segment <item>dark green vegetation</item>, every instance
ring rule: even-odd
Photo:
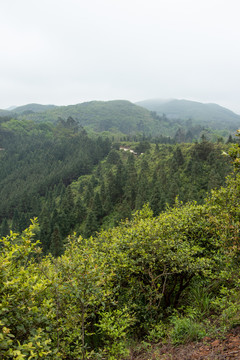
[[[207,191],[224,184],[225,177],[230,170],[230,164],[227,157],[222,156],[222,151],[227,150],[227,146],[222,144],[213,144],[204,140],[199,143],[170,145],[152,144],[146,141],[127,143],[138,155],[134,155],[127,151],[119,150],[119,144],[114,143],[111,149],[109,138],[98,137],[90,138],[83,128],[79,128],[73,119],[69,118],[66,122],[62,121],[55,125],[51,124],[35,123],[31,121],[7,120],[2,121],[0,128],[0,162],[0,235],[5,236],[10,230],[21,232],[29,225],[30,218],[37,216],[39,220],[39,236],[45,253],[50,251],[56,256],[62,253],[66,235],[75,232],[87,237],[100,230],[115,226],[121,219],[130,218],[133,211],[140,209],[148,201],[154,214],[158,214],[174,204],[177,195],[182,203],[192,200],[202,203]]]
[[[97,137],[91,140],[82,128],[79,129],[74,121],[62,122],[55,126],[48,124],[36,124],[28,121],[8,120],[4,119],[0,126],[0,166],[1,170],[0,175],[0,220],[2,223],[2,235],[5,235],[7,230],[6,221],[11,219],[11,228],[15,231],[22,231],[29,223],[31,217],[38,216],[42,213],[45,204],[50,211],[52,211],[50,198],[61,194],[69,184],[80,176],[91,173],[94,166],[107,155],[110,150],[110,140]]]
[[[200,204],[194,202],[183,204],[177,199],[173,207],[155,217],[148,206],[135,213],[132,219],[124,221],[114,228],[102,231],[94,237],[86,239],[75,234],[68,237],[63,255],[57,258],[51,256],[43,257],[38,243],[34,239],[34,232],[38,232],[36,222],[20,235],[12,233],[1,241],[0,266],[0,315],[0,356],[5,359],[96,359],[127,359],[130,346],[137,342],[146,348],[152,342],[168,339],[177,344],[215,334],[221,335],[224,331],[240,323],[239,310],[239,255],[240,201],[239,146],[237,145],[229,151],[234,160],[235,172],[228,177],[226,186],[214,191]],[[117,157],[116,153],[109,153],[108,161],[113,164]]]

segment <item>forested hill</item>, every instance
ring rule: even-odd
[[[194,200],[200,203],[208,190],[222,185],[230,167],[227,157],[222,156],[222,150],[227,151],[228,145],[210,143],[205,140],[195,144],[168,145],[154,144],[147,141],[135,142],[110,143],[110,139],[100,137],[96,134],[92,137],[72,119],[54,124],[39,123],[23,120],[5,120],[0,123],[0,200],[0,235],[6,235],[10,228],[18,232],[23,230],[29,223],[31,217],[38,216],[40,225],[40,238],[44,251],[59,255],[62,251],[66,236],[74,231],[87,237],[104,227],[108,228],[115,225],[122,219],[131,217],[132,213],[148,202],[156,215],[174,203],[177,195],[182,202]],[[120,150],[120,146],[133,150],[135,155],[127,151]]]
[[[234,131],[239,128],[240,124],[240,116],[236,114],[228,109],[213,103],[202,103],[194,101],[173,99],[169,100],[153,99],[148,100],[144,100],[136,103],[138,105],[155,112],[159,115],[165,114],[167,118],[174,119],[178,119],[187,120],[191,119],[193,122],[201,124],[203,126],[210,127],[216,129],[228,129]]]
[[[57,107],[54,105],[45,105],[33,103],[32,104],[22,105],[24,106],[15,107],[15,108],[11,110],[16,114],[29,114],[39,112],[43,112]]]
[[[102,101],[93,101],[75,105],[63,106],[59,106],[45,111],[31,113],[33,112],[18,115],[18,119],[33,120],[39,122],[57,122],[60,118],[65,120],[69,117],[72,117],[80,125],[98,132],[109,131],[116,132],[120,132],[124,134],[135,134],[139,132],[148,134],[160,131],[159,122],[153,117],[149,111],[135,105],[128,101],[117,100],[115,101],[110,101],[106,102]],[[24,109],[28,109],[27,105]]]
[[[89,137],[84,129],[78,129],[75,123],[62,123],[55,126],[51,124],[37,124],[27,121],[11,120],[0,123],[0,166],[1,170],[0,175],[0,222],[4,219],[11,219],[18,224],[15,230],[21,230],[29,224],[29,220],[34,216],[38,216],[41,210],[42,204],[42,200],[50,193],[60,194],[62,189],[82,175],[90,174],[94,166],[107,155],[110,150],[110,142],[108,138],[104,139],[97,137],[94,139]]]

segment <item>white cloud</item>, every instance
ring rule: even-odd
[[[195,0],[114,0],[33,0],[2,0],[0,6],[1,19],[0,23],[1,39],[0,74],[1,78],[0,89],[0,109],[13,104],[22,104],[30,102],[65,104],[89,100],[123,98],[134,100],[155,97],[186,97],[201,101],[215,101],[224,105],[229,103],[234,110],[240,110],[238,103],[238,96],[240,49],[238,45],[240,28],[238,17],[240,6],[239,0]]]

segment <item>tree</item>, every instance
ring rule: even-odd
[[[135,204],[137,188],[137,183],[136,178],[137,180],[137,174],[135,166],[135,161],[134,157],[131,153],[128,157],[126,167],[126,182],[124,188],[124,196],[126,200],[129,204],[132,210],[133,209],[135,208]]]
[[[16,232],[19,232],[20,230],[20,220],[19,213],[17,209],[16,210],[15,208],[13,217],[12,222],[12,230]]]
[[[75,206],[76,212],[76,223],[80,223],[80,225],[83,221],[86,215],[86,209],[83,203],[83,202],[79,196],[78,198]]]
[[[137,145],[135,149],[138,154],[144,153],[149,150],[150,150],[151,146],[149,142],[145,140],[143,141],[142,141]]]
[[[173,157],[176,162],[176,163],[178,167],[184,164],[184,160],[182,152],[179,146],[177,146],[176,150],[174,152]]]
[[[96,192],[93,200],[92,211],[95,213],[97,221],[100,221],[101,217],[102,219],[103,213],[103,209],[102,204],[99,193],[97,192]]]
[[[51,325],[48,316],[49,311],[51,307],[51,300],[48,301],[48,305],[46,305],[47,289],[49,285],[48,280],[42,278],[39,269],[36,265],[35,260],[41,251],[38,246],[38,242],[34,241],[34,232],[37,228],[36,222],[33,222],[31,226],[20,235],[12,233],[4,239],[0,240],[1,247],[0,258],[0,268],[1,278],[0,295],[1,299],[0,306],[0,312],[1,316],[0,325],[0,357],[3,359],[20,359],[33,357],[38,358],[43,357],[46,359],[55,359],[54,353],[50,348],[51,336],[46,328]]]
[[[51,235],[52,231],[51,220],[51,215],[47,208],[48,207],[44,207],[41,213],[39,218],[40,228],[40,239],[44,253],[46,253],[49,251],[51,242]]]
[[[59,213],[59,224],[62,236],[65,237],[73,230],[76,220],[76,214],[74,200],[72,191],[70,186],[68,186],[64,195],[62,199],[61,200],[61,207]]]
[[[120,156],[118,151],[114,149],[112,149],[109,153],[107,157],[107,163],[112,164],[112,165],[115,164],[115,165],[118,164],[119,160],[120,162]]]
[[[54,229],[51,236],[50,251],[54,257],[56,257],[60,256],[63,252],[63,243],[59,227],[58,225],[55,225]]]
[[[157,180],[152,187],[151,195],[149,203],[154,215],[155,216],[159,215],[160,212],[164,210],[165,206],[165,197],[162,190],[162,185],[160,181],[158,180]]]
[[[87,215],[85,226],[84,236],[88,237],[92,235],[97,231],[98,227],[98,223],[96,215],[94,211],[92,210],[90,210]]]
[[[10,230],[9,227],[8,223],[6,218],[5,218],[2,223],[1,226],[1,236],[5,236],[8,235]]]

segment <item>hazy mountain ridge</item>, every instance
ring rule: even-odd
[[[18,115],[19,119],[33,120],[38,122],[43,121],[57,122],[59,118],[66,119],[70,116],[77,120],[80,125],[91,129],[98,132],[106,131],[121,132],[127,134],[140,132],[149,133],[154,131],[158,122],[156,121],[148,110],[138,106],[126,100],[114,100],[112,101],[92,101],[74,105],[62,106],[58,106],[40,113],[27,113]]]
[[[26,112],[44,112],[46,111],[58,107],[55,105],[44,105],[35,103],[31,103],[26,105],[15,107],[12,111],[19,114]]]
[[[0,116],[4,116],[2,117],[7,116],[12,116],[13,112],[8,110],[0,109]]]
[[[75,105],[59,106],[52,105],[30,104],[18,107],[12,111],[0,110],[0,116],[9,116],[22,120],[30,120],[38,122],[51,122],[55,123],[60,119],[66,120],[68,117],[72,117],[80,125],[87,129],[99,132],[109,131],[113,133],[119,133],[131,135],[139,133],[156,136],[160,135],[174,137],[178,129],[182,129],[184,132],[191,131],[193,138],[197,139],[202,130],[211,128],[214,131],[233,133],[240,127],[240,116],[228,109],[214,103],[205,104],[198,102],[186,100],[166,99],[168,100],[154,99],[137,102],[136,104],[126,100],[98,101],[93,101],[81,103]],[[226,137],[227,133],[222,136]]]
[[[218,129],[224,129],[235,130],[239,127],[240,123],[240,116],[228,109],[217,104],[211,103],[203,103],[194,101],[186,100],[180,100],[174,99],[170,100],[152,99],[137,102],[136,104],[145,108],[151,111],[155,111],[159,115],[165,114],[168,118],[173,119],[193,120],[194,122],[201,123],[206,126],[212,127]]]
[[[31,104],[28,104],[20,106],[11,106],[8,108],[4,109],[0,109],[0,116],[10,116],[15,117],[16,115],[43,112],[58,107],[55,105],[46,105],[34,103],[29,103]]]

